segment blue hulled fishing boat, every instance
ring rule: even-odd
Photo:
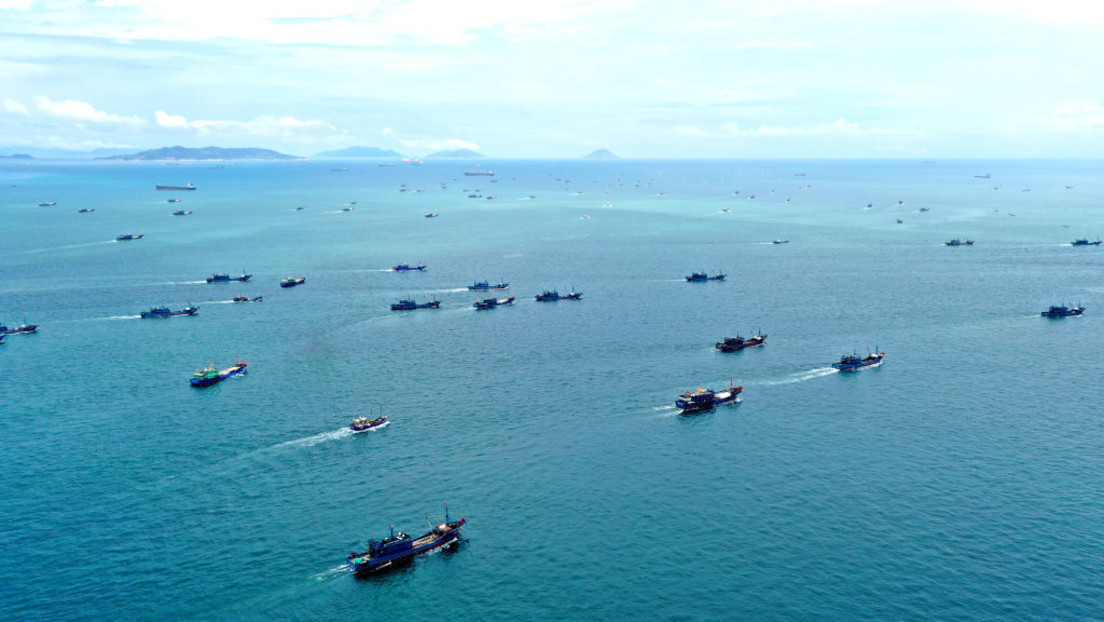
[[[425,303],[418,303],[412,299],[403,299],[395,303],[391,304],[391,310],[394,311],[415,310],[422,309],[436,309],[440,307],[440,301],[432,300]]]
[[[726,274],[721,273],[711,276],[704,272],[694,272],[689,276],[685,277],[688,282],[722,281],[726,278]]]
[[[491,297],[486,298],[473,303],[473,307],[479,310],[483,310],[496,308],[500,306],[512,305],[516,297],[511,296],[503,299],[498,299]]]
[[[1069,307],[1064,305],[1059,306],[1051,306],[1048,310],[1041,312],[1041,317],[1053,318],[1076,317],[1082,315],[1085,308],[1084,306]]]
[[[390,536],[381,540],[368,539],[368,551],[350,553],[346,559],[347,564],[356,574],[365,574],[386,569],[395,564],[409,560],[416,556],[451,544],[461,538],[461,530],[467,521],[462,517],[455,521],[450,520],[447,507],[444,521],[435,525],[426,533],[416,538],[402,532],[397,533],[391,528]]]
[[[360,417],[353,419],[350,425],[350,429],[355,433],[363,432],[382,427],[387,424],[389,417],[388,415],[381,415],[379,418],[369,420],[367,417]]]
[[[197,313],[199,307],[188,306],[178,310],[174,311],[164,306],[153,307],[148,311],[144,311],[140,313],[141,318],[160,318],[176,316],[190,316]]]
[[[1078,239],[1072,242],[1070,246],[1087,246],[1091,245],[1098,246],[1102,244],[1102,240],[1098,239],[1094,241],[1082,238],[1083,239]]]
[[[302,276],[296,277],[290,276],[280,281],[280,286],[284,288],[293,287],[304,283],[306,278]]]
[[[743,387],[733,385],[730,379],[730,385],[727,389],[720,391],[715,391],[711,389],[703,389],[699,386],[696,391],[688,391],[680,394],[675,404],[684,414],[692,414],[712,410],[715,406],[740,401],[739,395],[743,392]]]
[[[538,301],[578,300],[581,300],[582,293],[572,290],[569,294],[561,295],[555,290],[546,290],[541,294],[538,295],[534,298]]]
[[[15,335],[36,333],[37,329],[41,324],[27,324],[24,320],[24,323],[17,327],[12,328],[4,325],[0,325],[0,335]]]
[[[496,284],[491,284],[487,281],[478,281],[468,286],[468,289],[474,291],[479,291],[495,289],[505,289],[509,287],[509,283],[505,283],[501,282]]]
[[[758,347],[764,345],[767,334],[759,334],[745,339],[741,336],[731,337],[724,338],[722,342],[717,342],[715,346],[718,351],[725,352],[733,352],[752,347]]]
[[[248,363],[243,361],[237,361],[234,366],[221,370],[217,370],[213,362],[204,370],[197,370],[190,381],[191,386],[198,387],[210,386],[230,377],[244,372]]]
[[[838,363],[833,363],[832,367],[841,371],[847,371],[880,365],[886,355],[883,351],[878,353],[869,354],[865,357],[860,357],[854,353],[842,356]]]
[[[393,267],[392,270],[397,272],[414,271],[423,271],[426,269],[426,265],[422,264],[423,265],[412,266],[408,264],[402,263],[404,264],[399,264]]]

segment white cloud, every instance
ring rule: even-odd
[[[29,115],[29,111],[22,103],[9,99],[0,100],[0,106],[7,112],[15,114]]]
[[[189,127],[187,119],[182,116],[169,114],[159,110],[155,114],[156,123],[160,126],[175,129],[185,129]]]
[[[722,126],[724,130],[730,134],[740,136],[818,136],[841,135],[871,135],[924,136],[923,132],[911,130],[899,130],[875,128],[866,128],[857,123],[840,118],[834,122],[809,126],[799,126],[779,127],[762,125],[753,129],[744,129],[734,122],[727,123]]]
[[[337,129],[330,124],[316,120],[302,120],[292,116],[277,117],[272,115],[262,115],[250,121],[224,120],[208,120],[202,119],[190,121],[184,116],[171,114],[158,110],[155,114],[155,121],[159,126],[170,129],[193,130],[200,134],[241,135],[268,136],[317,131],[331,132]]]
[[[1067,102],[1058,107],[1054,113],[1054,122],[1060,129],[1090,129],[1104,126],[1104,107],[1100,102],[1084,101],[1077,102]]]
[[[478,144],[465,140],[449,138],[450,139],[437,139],[426,137],[401,137],[397,136],[396,132],[390,128],[385,128],[383,135],[390,137],[395,137],[399,143],[404,148],[412,151],[425,152],[432,152],[444,150],[468,149],[476,152],[479,148]]]
[[[675,133],[681,136],[692,137],[705,137],[709,135],[709,133],[697,126],[693,125],[680,125],[675,128]]]
[[[34,99],[37,109],[49,115],[73,121],[103,124],[121,124],[140,125],[146,122],[137,117],[125,117],[98,110],[86,102],[75,100],[68,100],[56,102],[44,96],[39,96]]]

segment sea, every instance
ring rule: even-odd
[[[37,334],[8,336],[0,352],[0,620],[1088,620],[1104,618],[1104,246],[1071,246],[1104,235],[1104,177],[1100,161],[969,160],[435,161],[144,162],[7,160],[0,167],[0,323],[41,323]],[[359,579],[345,567],[345,556],[395,528],[417,536],[446,513],[467,519],[463,542],[384,573]],[[688,417],[673,406],[681,391],[729,386],[743,385],[742,402]],[[507,281],[514,305],[476,312],[470,283]],[[248,372],[202,390],[188,385],[196,369],[248,361]],[[845,354],[887,353],[882,366],[842,374],[830,366]],[[713,346],[725,336],[767,334],[766,346],[724,355]],[[198,305],[196,316],[141,320],[140,311]],[[390,414],[389,426],[354,436],[351,418]],[[1045,319],[1039,312],[1060,304],[1086,306],[1081,318]],[[442,301],[439,310],[391,312],[400,298]],[[579,301],[535,302],[535,294],[583,292]],[[207,284],[207,276],[253,273],[246,283]],[[723,282],[687,283],[691,272],[727,273]],[[399,263],[426,264],[425,271],[393,272]],[[155,184],[187,185],[195,191],[156,191]],[[279,287],[288,275],[307,278],[298,288]],[[236,294],[264,300],[232,304]]]

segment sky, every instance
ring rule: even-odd
[[[171,145],[269,148],[300,156],[357,145],[379,147],[418,157],[442,149],[473,149],[491,158],[576,158],[601,147],[627,158],[1104,158],[1104,2],[1058,0],[684,0],[264,0],[0,0],[0,155],[26,147],[86,150],[105,148],[125,153]]]

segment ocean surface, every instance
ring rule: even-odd
[[[380,165],[374,161],[143,163],[6,161],[0,167],[0,323],[41,322],[38,334],[9,336],[0,348],[0,620],[900,620],[1083,620],[1104,618],[1104,246],[1072,247],[1070,241],[1104,235],[1104,177],[1100,161],[499,161]],[[415,535],[444,512],[468,519],[464,542],[383,575],[358,580],[344,568],[344,556],[394,526]],[[742,402],[690,417],[672,405],[682,390],[726,386],[730,379],[745,387]],[[476,312],[475,280],[509,281],[514,306]],[[231,364],[239,356],[249,372],[204,390],[187,384],[196,367]],[[846,374],[830,368],[843,354],[886,351],[883,366]],[[729,355],[713,350],[721,337],[768,333],[766,346]],[[390,413],[390,426],[354,437],[346,428],[351,417]],[[139,319],[139,312],[160,304],[201,307],[195,317]],[[406,296],[441,299],[441,309],[393,314],[388,305]],[[1088,307],[1083,318],[1046,320],[1039,311],[1070,302]],[[583,300],[537,304],[534,294],[575,287]],[[207,284],[206,276],[253,272],[249,283]],[[725,282],[686,283],[692,271],[727,272]],[[158,192],[154,185],[190,183],[195,192]],[[401,262],[427,264],[425,272],[391,272]],[[305,275],[304,286],[280,289],[288,275]],[[955,237],[977,240],[970,248],[943,245]],[[465,177],[471,170],[494,170],[495,177]],[[264,302],[231,304],[240,293]]]

